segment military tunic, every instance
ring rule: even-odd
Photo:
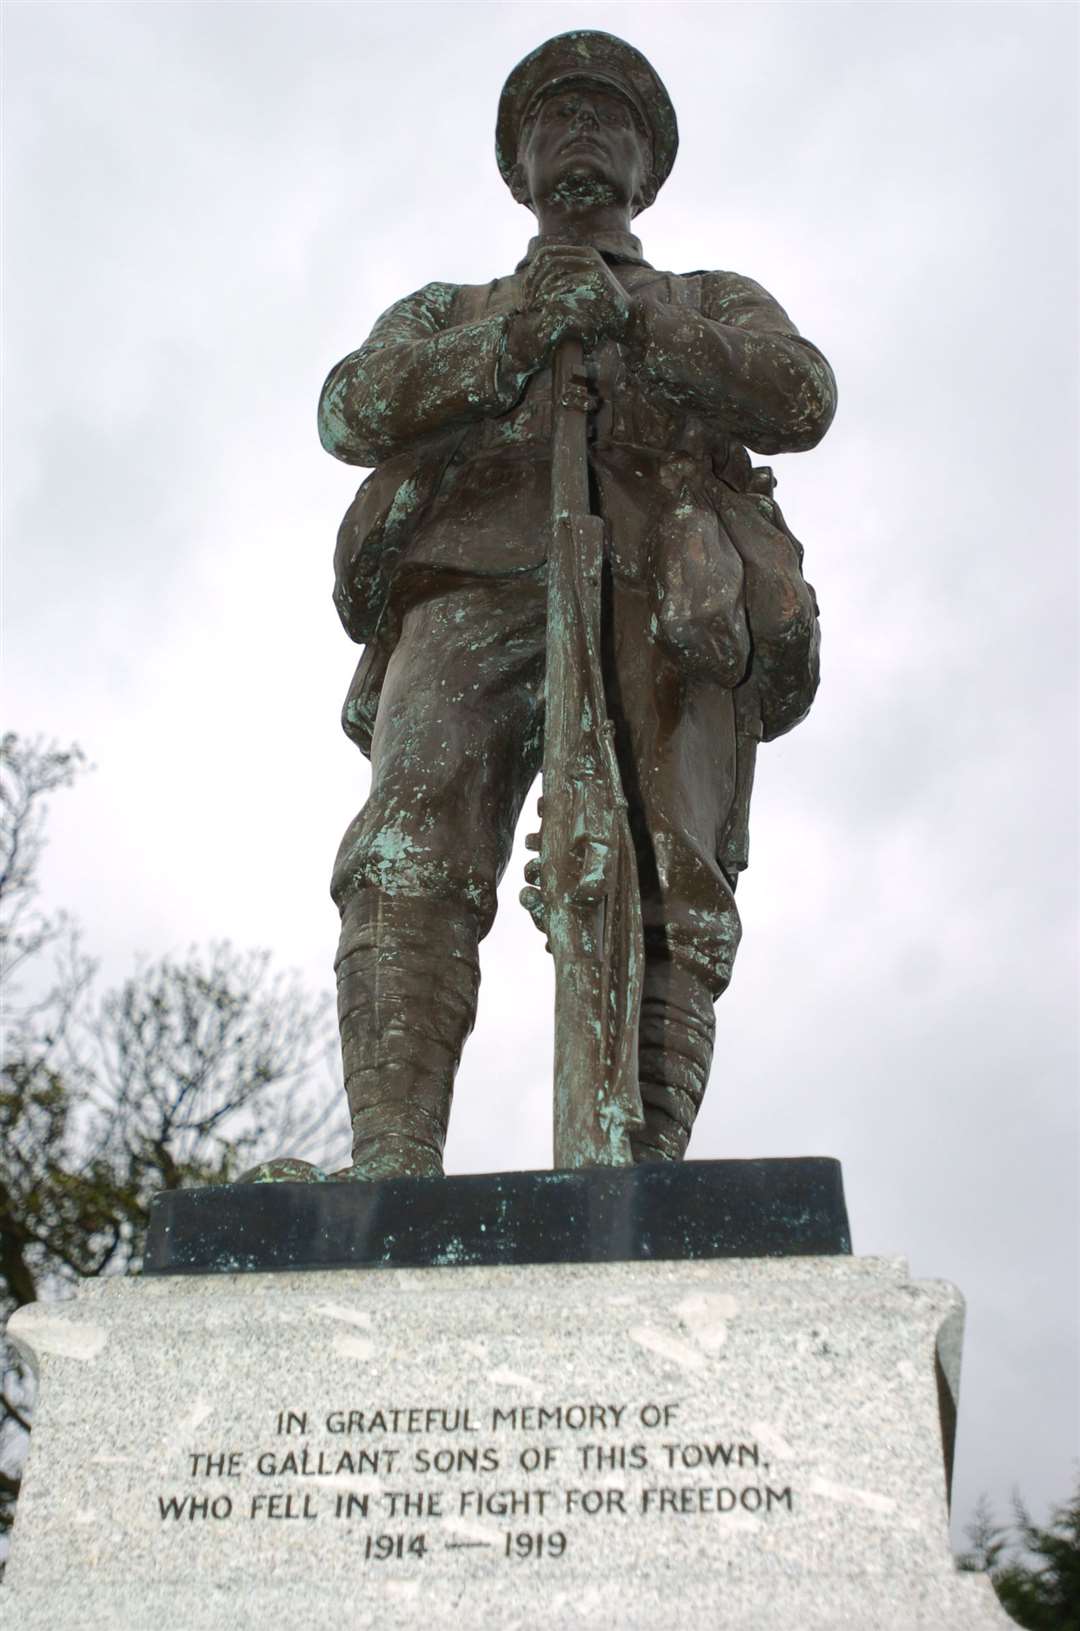
[[[715,995],[727,984],[739,933],[732,883],[741,864],[748,784],[739,775],[739,739],[780,734],[807,712],[817,682],[817,607],[801,573],[801,553],[772,498],[769,471],[753,471],[746,448],[769,453],[806,449],[820,440],[834,413],[835,387],[828,364],[760,285],[733,273],[666,274],[649,267],[631,234],[596,244],[631,297],[640,297],[625,342],[605,342],[586,357],[594,404],[588,443],[595,508],[607,523],[605,680],[637,851],[646,941],[695,966]],[[327,449],[350,463],[374,466],[338,534],[336,603],[347,630],[367,646],[345,709],[345,728],[373,759],[371,797],[344,837],[335,869],[334,894],[340,905],[359,887],[469,904],[485,934],[521,807],[542,758],[546,556],[550,538],[551,370],[517,373],[508,349],[508,323],[522,303],[521,275],[540,239],[514,274],[477,287],[432,283],[388,309],[365,344],[331,372],[321,397],[320,430]]]

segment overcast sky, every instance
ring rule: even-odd
[[[314,410],[322,378],[392,300],[433,278],[478,282],[513,269],[531,229],[495,169],[492,135],[498,90],[513,63],[550,34],[579,25],[609,28],[645,50],[673,94],[683,142],[670,182],[637,227],[656,266],[735,269],[764,283],[835,365],[842,406],[821,448],[773,462],[823,608],[823,684],[810,721],[760,755],[736,978],[718,1009],[717,1062],[690,1154],[699,1158],[824,1153],[842,1158],[856,1251],[907,1255],[916,1276],[955,1280],[969,1300],[956,1491],[962,1518],[985,1489],[1003,1511],[1015,1483],[1040,1512],[1069,1491],[1077,1449],[1076,10],[1069,5],[8,4],[6,8],[4,403],[6,723],[85,745],[97,772],[55,803],[46,898],[77,913],[109,979],[148,955],[227,935],[328,988],[337,927],[326,886],[338,838],[366,792],[366,764],[338,729],[338,712],[356,657],[330,606],[333,536],[360,477],[319,449]],[[543,1166],[550,1161],[551,974],[538,937],[516,902],[524,855],[516,855],[485,955],[480,1021],[462,1066],[447,1159],[452,1172]]]

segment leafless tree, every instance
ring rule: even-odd
[[[158,1190],[227,1181],[265,1157],[285,1153],[327,1162],[346,1135],[329,997],[312,998],[296,977],[272,971],[267,953],[240,951],[225,943],[143,964],[117,989],[96,997],[93,966],[69,917],[40,910],[38,875],[49,795],[72,784],[85,762],[79,748],[61,749],[6,736],[0,744],[0,952],[7,989],[0,1082],[0,1315],[24,1303],[68,1295],[79,1279],[137,1268],[152,1197]],[[33,1408],[33,1382],[9,1347],[0,1354],[0,1529],[11,1521]]]

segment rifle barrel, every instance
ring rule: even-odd
[[[548,566],[546,701],[543,771],[544,793],[539,867],[543,917],[556,970],[554,1151],[556,1167],[631,1163],[630,1131],[643,1122],[637,1075],[637,1038],[643,958],[640,903],[635,856],[605,698],[601,654],[604,523],[590,508],[588,449],[589,395],[581,341],[563,341],[553,364],[552,537]]]

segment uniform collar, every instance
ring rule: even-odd
[[[644,260],[641,242],[636,236],[628,232],[613,231],[609,233],[599,234],[592,240],[592,246],[598,250],[606,261],[613,263],[638,264],[649,268],[649,263]],[[553,236],[536,235],[530,240],[526,254],[515,269],[520,272],[529,264],[539,248],[546,244],[565,241]]]

